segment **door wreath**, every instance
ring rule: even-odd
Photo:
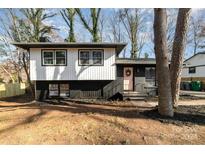
[[[131,74],[131,70],[129,69],[127,70],[126,70],[125,74],[126,72],[126,76],[130,76]]]

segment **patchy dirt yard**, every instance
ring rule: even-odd
[[[78,101],[77,102],[69,101],[56,101],[45,103],[40,105],[30,101],[28,97],[22,97],[20,98],[14,98],[5,100],[0,102],[0,144],[205,144],[205,100],[184,100],[180,102],[180,106],[176,109],[174,118],[170,119],[160,117],[157,113],[155,106],[156,102],[98,102],[86,103]]]

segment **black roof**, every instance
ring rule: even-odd
[[[28,50],[31,48],[57,48],[55,47],[62,48],[93,48],[115,48],[117,53],[119,54],[124,48],[127,44],[127,43],[96,43],[89,43],[82,42],[84,43],[77,42],[73,43],[59,42],[33,42],[29,43],[17,42],[13,42],[12,44],[23,49]]]

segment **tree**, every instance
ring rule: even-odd
[[[29,39],[30,42],[39,42],[41,38],[41,37],[45,37],[49,38],[48,37],[47,33],[48,34],[52,32],[52,30],[57,29],[53,26],[45,25],[43,22],[47,19],[54,17],[57,14],[49,14],[44,11],[46,10],[41,8],[33,9],[35,8],[32,8],[28,9],[21,9],[21,11],[26,18],[24,21],[29,28],[30,32],[30,36],[31,36]]]
[[[145,41],[144,35],[140,37],[140,31],[142,27],[141,28],[142,20],[142,15],[140,13],[140,9],[121,9],[119,12],[120,18],[128,35],[128,37],[131,43],[131,58],[135,58],[139,57],[140,52],[144,45]]]
[[[109,33],[107,33],[108,35],[109,41],[116,43],[117,41],[117,43],[120,42],[126,42],[126,38],[124,34],[124,29],[122,24],[121,21],[119,13],[119,11],[115,11],[113,8],[113,12],[109,17]],[[126,48],[124,48],[123,51],[123,57],[126,57]]]
[[[119,12],[115,12],[117,11],[113,12],[113,14],[109,17],[109,21],[110,29],[109,29],[111,34],[110,39],[112,42],[121,42],[123,39],[124,41],[122,33],[122,29],[119,15]]]
[[[154,40],[155,48],[154,46],[155,51],[156,61],[156,71],[158,86],[158,91],[159,99],[158,110],[160,114],[164,116],[168,116],[172,117],[174,115],[172,103],[171,92],[171,84],[169,68],[168,56],[167,37],[167,33],[166,35],[167,29],[167,18],[166,9],[154,9],[154,35]]]
[[[85,17],[79,8],[77,9],[76,10],[76,11],[82,22],[85,28],[89,31],[92,36],[92,41],[94,42],[98,42],[100,41],[99,32],[99,21],[101,9],[93,8],[90,9],[90,18],[92,22],[91,26],[90,24],[89,26],[89,21],[87,21]]]
[[[63,18],[65,22],[69,28],[69,34],[67,40],[69,42],[76,42],[74,30],[74,21],[76,13],[75,9],[73,8],[66,8],[68,9],[63,9],[60,11],[61,15]]]
[[[176,27],[174,40],[173,45],[171,61],[170,69],[171,81],[172,99],[172,101],[174,105],[177,105],[179,97],[180,86],[181,78],[181,73],[183,64],[183,60],[184,52],[186,45],[187,33],[189,17],[191,10],[192,9],[179,9]]]
[[[22,66],[20,61],[21,59],[21,54],[17,51],[12,49],[10,44],[11,40],[14,41],[14,40],[18,41],[23,40],[21,41],[26,41],[27,37],[26,38],[24,34],[28,34],[27,27],[23,27],[25,26],[24,22],[23,22],[20,20],[18,18],[15,14],[13,9],[6,9],[7,13],[7,20],[0,18],[0,22],[2,26],[2,31],[4,31],[4,33],[1,33],[1,37],[2,36],[0,40],[1,44],[1,55],[4,60],[2,66],[1,64],[1,69],[7,74],[8,74],[12,81],[12,82],[16,82],[16,81],[14,76],[16,75],[19,83],[21,80],[20,73],[23,67]],[[22,30],[25,29],[25,31]],[[11,68],[13,69],[8,69]]]
[[[29,84],[31,91],[31,92],[34,97],[34,88],[29,75],[29,56],[28,52],[20,51],[20,49],[16,49],[10,48],[10,44],[8,45],[7,46],[5,42],[39,42],[41,37],[48,37],[54,28],[53,26],[48,26],[43,23],[45,20],[54,16],[54,14],[50,14],[45,13],[45,9],[21,9],[20,12],[22,12],[26,16],[23,18],[17,15],[16,11],[20,11],[17,9],[15,10],[11,9],[7,9],[8,16],[7,17],[8,23],[5,23],[4,20],[1,20],[2,25],[6,25],[3,28],[5,32],[5,37],[4,35],[5,40],[4,45],[8,47],[6,51],[7,52],[11,52],[13,53],[9,55],[18,55],[18,62],[17,64],[19,67],[24,69],[27,77],[27,80]]]
[[[168,48],[169,58],[171,59],[172,50],[173,46],[174,37],[175,33],[176,24],[178,9],[176,9],[170,8],[172,9],[167,9],[167,42]]]
[[[204,17],[204,11],[200,11],[193,13],[190,18],[190,25],[189,30],[190,28],[188,35],[188,42],[193,48],[193,55],[194,55],[198,52],[205,48],[204,42],[205,36],[203,32],[204,24],[205,26]]]

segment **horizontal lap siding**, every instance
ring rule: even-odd
[[[186,78],[197,77],[205,77],[205,66],[199,66],[201,67],[196,67],[196,73],[189,73],[189,68],[183,68],[182,73],[182,78]]]
[[[205,77],[205,54],[198,54],[196,55],[190,59],[186,61],[185,62],[186,66],[183,68],[182,73],[182,78],[200,77]],[[189,73],[189,67],[196,67],[196,73]]]
[[[70,48],[72,49],[67,49],[67,66],[42,66],[41,63],[41,49],[30,49],[30,72],[31,80],[115,80],[116,67],[115,64],[115,49],[107,48],[104,49],[104,65],[102,66],[79,66],[78,61],[78,49],[76,49]]]

